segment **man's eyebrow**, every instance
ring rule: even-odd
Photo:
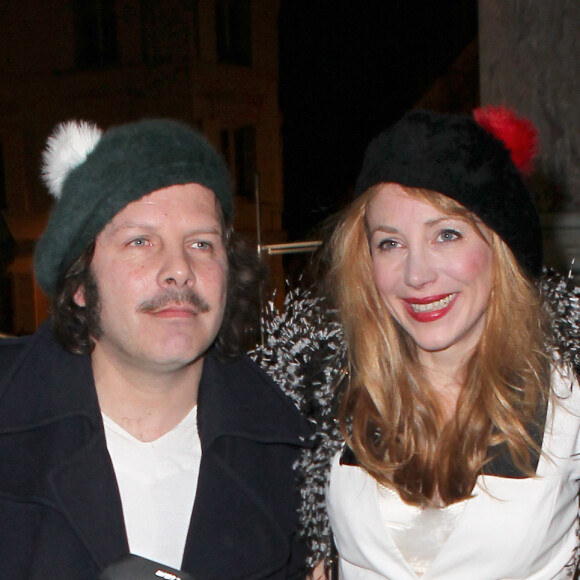
[[[188,236],[201,234],[206,235],[211,235],[222,236],[223,234],[221,227],[211,227],[206,227],[194,228],[187,233]]]
[[[135,222],[124,222],[119,224],[110,224],[110,233],[122,232],[128,230],[134,230],[153,231],[157,230],[157,226],[151,223]],[[188,235],[203,234],[214,234],[220,236],[222,235],[222,230],[220,226],[204,226],[200,227],[195,227],[188,231]]]
[[[102,233],[107,233],[107,235],[115,235],[133,231],[138,230],[144,232],[153,232],[156,228],[151,224],[146,223],[142,222],[125,222],[117,223],[111,222],[103,229]]]
[[[111,229],[118,230],[138,228],[152,229],[153,225],[141,222],[122,222],[117,224],[111,222]]]

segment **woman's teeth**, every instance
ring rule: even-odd
[[[413,303],[411,304],[412,308],[415,312],[428,312],[441,309],[447,306],[451,301],[456,294],[449,294],[448,296],[440,300],[425,304],[419,304]]]

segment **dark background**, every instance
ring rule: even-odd
[[[280,105],[283,117],[284,173],[284,224],[289,240],[309,239],[313,228],[347,201],[361,163],[365,147],[372,137],[391,124],[416,104],[437,79],[442,76],[466,46],[477,37],[477,0],[334,0],[282,0],[279,23],[280,63]],[[443,104],[442,109],[452,106]]]

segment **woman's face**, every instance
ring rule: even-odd
[[[368,206],[366,217],[370,235],[370,243],[376,285],[390,313],[416,342],[421,358],[451,354],[450,362],[459,361],[478,344],[484,325],[484,317],[490,296],[492,272],[492,249],[470,222],[461,217],[443,213],[432,205],[409,195],[398,184],[384,184]],[[483,224],[479,230],[491,239],[489,230]]]

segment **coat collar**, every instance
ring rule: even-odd
[[[202,448],[206,449],[218,438],[223,435],[235,436],[265,443],[278,443],[294,445],[300,447],[312,447],[312,433],[307,423],[293,403],[284,395],[270,377],[246,356],[229,363],[219,362],[214,353],[209,353],[205,358],[199,390],[198,402],[199,406],[198,421]]]
[[[58,343],[52,331],[50,320],[41,325],[34,335],[20,339],[13,340],[11,344],[22,345],[14,361],[10,361],[11,369],[4,377],[0,385],[0,399],[3,403],[0,407],[0,421],[3,431],[22,428],[59,420],[60,418],[75,416],[83,417],[93,427],[101,423],[100,413],[89,356],[70,354]],[[34,404],[29,400],[34,392]],[[19,388],[9,388],[16,383]]]
[[[487,461],[483,467],[482,474],[515,479],[524,479],[529,477],[516,464],[506,444],[502,444],[488,448],[487,453]],[[542,446],[547,408],[547,403],[538,410],[535,422],[527,426],[527,431],[529,436],[536,445],[539,450]],[[344,465],[359,466],[358,460],[354,452],[349,446],[345,444],[340,459],[340,463]],[[540,456],[535,450],[530,450],[530,460],[531,468],[536,472]]]
[[[8,403],[0,405],[0,424],[3,432],[16,431],[77,416],[87,421],[87,437],[92,428],[102,432],[102,420],[89,356],[72,354],[63,349],[54,336],[49,322],[45,322],[33,336],[14,340],[14,344],[24,344],[10,370],[0,383],[0,399]],[[280,390],[270,377],[245,355],[229,363],[220,362],[211,350],[205,357],[199,389],[199,428],[203,446],[208,447],[220,435],[234,435],[268,443],[288,443],[302,447],[310,446],[311,430],[295,406]],[[30,404],[30,393],[34,393],[35,404]],[[10,384],[18,384],[18,389],[11,389]]]
[[[486,475],[496,476],[515,479],[524,479],[529,477],[516,464],[506,444],[502,442],[500,445],[489,447],[487,451],[487,462],[484,466],[482,472]],[[538,408],[534,421],[526,426],[527,433],[538,449],[542,449],[548,405],[548,400]],[[530,466],[534,473],[537,469],[540,457],[540,453],[534,449],[530,449]]]

